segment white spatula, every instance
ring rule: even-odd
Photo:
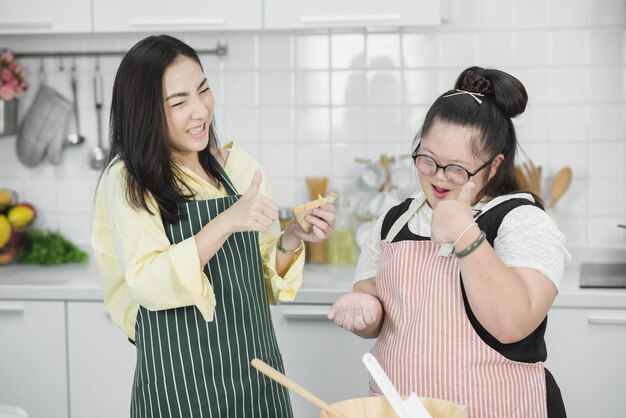
[[[399,418],[432,418],[415,393],[411,393],[410,397],[406,400],[403,400],[375,357],[371,353],[367,353],[362,357],[363,362],[380,389]]]

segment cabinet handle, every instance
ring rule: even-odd
[[[0,30],[5,30],[28,29],[49,29],[53,26],[52,22],[44,21],[25,21],[21,22],[13,21],[5,21],[0,23]]]
[[[623,317],[615,316],[603,316],[590,315],[588,318],[588,323],[591,324],[617,325],[626,325],[626,317],[622,316]]]
[[[302,23],[320,23],[343,22],[352,22],[375,21],[397,21],[402,19],[402,15],[399,13],[393,13],[391,14],[356,15],[343,15],[309,16],[301,16],[300,19]]]
[[[214,25],[220,25],[225,23],[225,19],[222,17],[216,17],[214,18],[205,18],[199,19],[185,18],[181,19],[141,18],[129,19],[128,22],[130,26],[141,27],[166,26],[191,26]]]
[[[309,307],[287,308],[284,311],[284,316],[286,319],[301,320],[317,320],[321,319],[328,320],[327,315],[330,308],[331,307],[323,306],[321,307]]]
[[[9,304],[5,305],[1,305],[0,308],[0,315],[23,315],[25,311],[24,306],[19,304]]]

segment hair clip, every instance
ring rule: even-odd
[[[485,96],[481,93],[471,92],[466,90],[456,89],[456,93],[451,93],[443,96],[444,98],[461,94],[467,94],[471,96],[475,99],[478,104],[482,104],[482,101],[476,96]]]

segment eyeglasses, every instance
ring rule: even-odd
[[[464,185],[474,176],[487,167],[494,161],[495,157],[489,160],[473,172],[471,172],[460,166],[455,164],[441,165],[432,158],[426,155],[417,153],[417,149],[412,155],[413,159],[415,160],[416,166],[420,173],[428,177],[435,176],[440,167],[442,169],[446,178],[452,183],[458,185]]]

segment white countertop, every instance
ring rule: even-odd
[[[102,292],[98,283],[94,265],[90,263],[85,265],[65,265],[54,267],[44,267],[17,265],[0,266],[0,300],[58,300],[81,301],[102,301]],[[307,264],[305,268],[303,286],[296,297],[295,304],[331,304],[338,296],[351,290],[355,266],[338,266]],[[562,283],[561,290],[554,303],[554,307],[573,307],[608,309],[626,309],[626,289],[579,289],[580,267],[576,262],[566,269]],[[608,261],[599,256],[592,257],[597,261]]]

